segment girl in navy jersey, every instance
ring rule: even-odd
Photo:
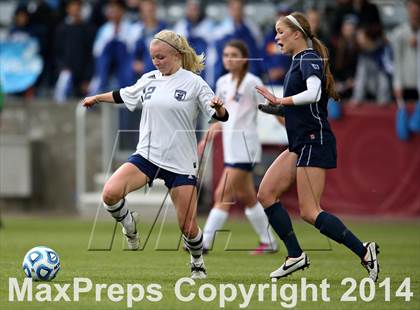
[[[88,97],[83,100],[83,105],[89,107],[101,102],[124,103],[131,112],[142,103],[142,113],[139,132],[139,141],[135,152],[110,178],[105,185],[102,196],[105,208],[123,227],[123,232],[126,237],[129,249],[135,250],[139,249],[139,236],[136,226],[136,214],[128,209],[125,199],[127,194],[153,182],[157,178],[163,179],[168,189],[177,212],[178,222],[183,235],[184,242],[191,255],[191,278],[206,278],[206,272],[202,255],[202,233],[196,222],[197,196],[196,182],[197,158],[197,143],[195,133],[197,117],[200,109],[208,119],[224,121],[228,120],[228,114],[223,106],[223,102],[215,95],[208,85],[197,73],[204,69],[203,56],[198,56],[184,37],[168,30],[163,30],[155,35],[150,45],[150,55],[157,70],[146,73],[134,85],[115,91]]]
[[[289,215],[279,202],[282,195],[296,180],[297,186],[300,214],[303,219],[317,228],[323,234],[339,243],[343,244],[357,255],[368,272],[371,279],[377,282],[379,267],[377,259],[378,247],[375,242],[362,243],[337,217],[321,209],[320,202],[325,183],[326,169],[336,168],[336,145],[335,138],[327,119],[327,101],[329,97],[338,99],[334,86],[334,81],[329,68],[327,48],[312,34],[309,23],[303,14],[295,12],[279,19],[276,24],[276,41],[280,46],[283,53],[293,56],[291,66],[285,78],[283,99],[276,97],[263,87],[257,86],[257,91],[267,99],[270,104],[283,107],[289,146],[274,162],[267,171],[259,188],[258,199],[265,209],[266,214],[272,227],[283,241],[289,254],[281,267],[269,274],[273,278],[279,278],[309,266],[309,258],[302,250],[294,233]]]
[[[206,221],[203,239],[205,249],[211,248],[214,240],[215,233],[222,228],[228,217],[230,207],[233,202],[238,201],[245,207],[245,214],[259,237],[260,244],[251,254],[273,253],[277,251],[277,245],[274,237],[269,229],[269,225],[262,206],[258,203],[252,173],[254,164],[261,160],[261,146],[257,131],[257,109],[258,103],[262,102],[263,98],[255,92],[255,86],[262,86],[262,81],[256,76],[248,72],[249,61],[248,56],[248,50],[244,42],[240,40],[232,40],[225,45],[223,52],[223,64],[228,73],[219,78],[216,84],[216,95],[221,98],[230,112],[230,116],[227,122],[211,124],[206,136],[200,144],[202,148],[208,140],[212,138],[216,132],[222,131],[224,160],[224,169],[214,195],[215,203]]]

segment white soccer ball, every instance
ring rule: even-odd
[[[25,273],[26,277],[31,278],[36,281],[49,281],[55,278],[57,274],[60,269],[60,262],[58,254],[50,248],[42,246],[38,246],[31,249],[27,252],[24,258],[22,266]]]

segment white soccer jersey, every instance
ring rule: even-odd
[[[250,73],[246,74],[237,92],[236,89],[237,81],[232,80],[232,74],[228,73],[218,79],[216,86],[216,94],[224,101],[226,109],[229,111],[229,121],[222,123],[223,133],[224,163],[250,163],[259,162],[261,158],[261,146],[257,132],[257,118],[258,104],[265,101],[256,91],[255,86],[259,85],[263,85],[261,80],[256,76]]]
[[[181,68],[175,73],[169,76],[164,76],[157,70],[144,74],[135,85],[120,89],[120,95],[129,110],[133,111],[139,104],[143,104],[140,125],[139,140],[135,154],[139,154],[161,168],[180,174],[188,174],[195,175],[198,167],[197,144],[195,132],[197,117],[200,109],[209,120],[216,111],[208,105],[214,93],[205,81],[198,75]]]

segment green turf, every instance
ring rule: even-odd
[[[119,228],[111,251],[87,251],[93,223],[72,219],[27,219],[5,218],[4,223],[5,227],[0,230],[0,309],[127,309],[125,297],[121,302],[111,302],[104,293],[101,301],[96,302],[94,290],[87,294],[82,294],[79,302],[8,302],[9,277],[16,277],[21,285],[24,278],[21,262],[27,250],[36,245],[46,245],[56,250],[61,258],[62,269],[53,283],[59,284],[72,283],[74,277],[89,277],[94,284],[107,284],[118,283],[123,285],[139,283],[145,286],[152,283],[160,283],[163,299],[158,302],[142,301],[134,304],[134,309],[219,309],[219,292],[214,302],[203,302],[197,297],[193,302],[180,302],[174,295],[174,285],[178,279],[189,275],[187,263],[189,258],[184,251],[155,251],[160,225],[155,227],[144,250],[136,252],[122,251],[122,238]],[[284,284],[298,284],[298,300],[295,309],[420,309],[420,244],[419,237],[420,227],[418,221],[402,222],[366,222],[346,221],[349,227],[364,240],[376,240],[381,246],[380,260],[381,264],[380,282],[387,277],[391,279],[390,302],[384,302],[384,289],[377,286],[375,298],[370,302],[364,302],[359,299],[355,302],[340,302],[340,298],[350,286],[341,285],[342,278],[353,277],[359,282],[366,274],[359,261],[350,251],[335,243],[330,243],[312,227],[300,221],[295,221],[295,229],[303,247],[307,249],[312,263],[310,268],[278,281],[277,288]],[[210,283],[218,288],[221,283],[232,283],[238,290],[238,296],[235,302],[226,303],[225,309],[238,309],[243,300],[240,296],[238,284],[243,283],[248,288],[250,284],[266,283],[271,284],[267,274],[280,265],[285,254],[283,245],[279,254],[260,256],[250,256],[247,251],[232,251],[236,249],[252,248],[258,240],[246,222],[239,220],[232,220],[226,228],[233,231],[229,242],[230,251],[223,250],[228,237],[226,233],[220,234],[215,245],[215,249],[205,258],[209,276],[192,287],[185,286],[183,293],[198,292],[200,284]],[[300,285],[302,276],[306,278],[307,282],[319,285],[324,278],[331,286],[328,291],[331,302],[320,302],[321,294],[318,288],[318,302],[310,301],[301,301],[301,289]],[[91,241],[91,249],[107,249],[112,234],[113,222],[102,222],[97,225]],[[264,301],[258,301],[256,290],[247,309],[283,309],[279,289],[277,289],[278,301],[271,301],[270,289],[265,291]],[[159,249],[176,247],[179,235],[176,225],[168,223],[161,231]],[[394,295],[398,287],[405,277],[410,277],[411,289],[414,295],[409,303]],[[151,226],[143,223],[142,228],[143,240]],[[358,287],[351,296],[360,296]],[[56,294],[54,288],[52,294],[53,299]],[[34,288],[34,295],[38,291]]]

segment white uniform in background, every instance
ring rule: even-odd
[[[257,130],[257,118],[258,104],[264,102],[264,98],[257,93],[255,86],[263,86],[262,81],[256,76],[248,72],[245,76],[238,90],[236,91],[237,85],[237,81],[232,80],[232,74],[229,73],[219,78],[216,85],[216,95],[220,97],[224,102],[226,108],[229,112],[229,120],[225,122],[221,123],[223,130],[224,163],[252,163],[261,161],[261,145],[259,141]]]
[[[205,81],[198,75],[181,68],[175,73],[169,76],[164,76],[157,70],[144,74],[134,85],[120,89],[120,95],[128,109],[133,111],[139,104],[143,104],[139,132],[139,140],[135,154],[139,154],[154,164],[169,171],[180,174],[195,175],[198,167],[197,148],[197,143],[195,134],[197,117],[200,109],[209,120],[216,112],[209,104],[210,100],[214,97],[214,93]]]
[[[216,95],[222,99],[226,108],[229,112],[229,117],[228,121],[221,123],[223,130],[223,140],[224,162],[228,164],[234,164],[245,163],[252,164],[261,161],[261,146],[257,132],[257,118],[258,104],[264,102],[264,98],[257,93],[255,86],[259,86],[263,85],[262,81],[256,76],[248,72],[243,79],[237,91],[237,81],[232,80],[232,74],[229,73],[219,78],[216,84]],[[260,241],[260,245],[251,253],[258,254],[277,251],[277,244],[272,232],[268,229],[269,223],[262,206],[258,202],[253,206],[248,206],[245,210],[245,214],[259,237]],[[229,212],[219,208],[212,208],[207,219],[204,229],[203,241],[205,250],[211,248],[214,239],[215,233],[221,229],[229,216]]]

